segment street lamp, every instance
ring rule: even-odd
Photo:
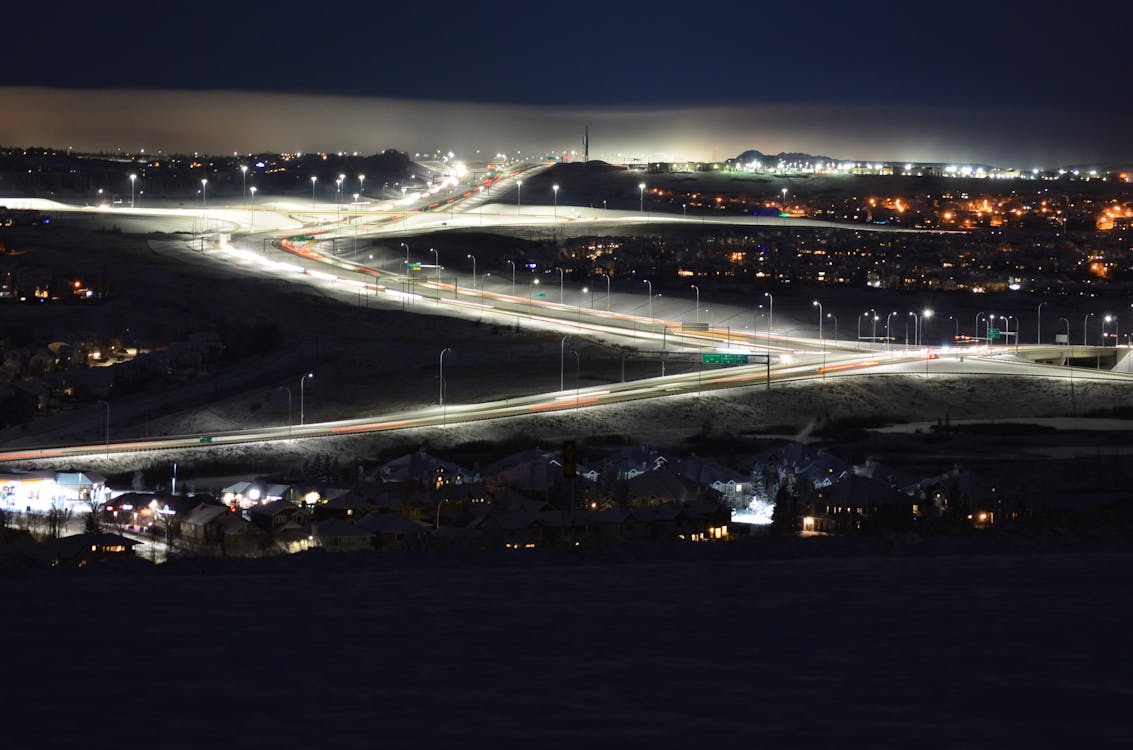
[[[699,323],[700,294],[699,287],[696,285],[690,285],[695,290],[696,294],[696,299],[695,322]]]
[[[819,309],[819,340],[823,339],[823,310],[822,305],[819,301],[815,300],[811,304]]]
[[[515,291],[516,281],[515,277],[516,273],[516,265],[514,261],[510,259],[506,261],[511,265],[512,277],[511,292],[511,296],[514,297],[515,295]]]
[[[769,306],[768,331],[772,331],[774,327],[773,322],[773,298],[772,294],[768,292],[764,292],[764,296],[768,298],[769,302]]]
[[[982,311],[976,314],[975,319],[975,338],[979,340],[979,324],[980,320],[984,314]]]
[[[255,195],[257,191],[256,185],[250,188],[251,196],[251,216],[249,228],[250,233],[254,228]]]
[[[887,315],[886,322],[886,328],[887,350],[891,350],[891,342],[892,340],[890,324],[890,319],[897,314],[895,311]]]
[[[1058,320],[1065,323],[1065,327],[1066,331],[1065,335],[1066,341],[1065,343],[1068,347],[1070,344],[1070,321],[1064,317],[1060,317]]]
[[[533,290],[534,286],[539,285],[539,278],[532,278],[529,284],[529,317],[532,313],[533,297]],[[518,314],[517,316],[517,327],[518,325]]]
[[[309,379],[313,379],[313,373],[310,372],[300,378],[299,382],[300,386],[300,426],[304,426],[305,420],[304,402],[305,382]]]
[[[785,188],[781,188],[782,199],[783,205],[783,210],[786,214],[786,204],[788,192],[788,189],[784,187]]]
[[[611,277],[605,273],[599,274],[605,277],[607,288],[607,312],[609,312],[611,308],[611,293],[610,288]]]
[[[644,190],[646,186],[644,182],[641,183],[639,183],[640,199],[640,213],[644,214],[643,213],[643,202]]]
[[[517,187],[517,216],[519,216],[521,212],[521,191],[523,182],[521,179],[516,181]]]
[[[553,219],[554,223],[557,223],[557,197],[559,189],[559,185],[553,185],[554,203],[554,210]]]
[[[434,254],[435,261],[434,265],[435,271],[435,283],[439,285],[439,272],[440,268],[439,259],[439,253],[436,249],[430,248],[430,252]],[[437,293],[439,298],[440,294],[440,290],[438,285]]]
[[[358,230],[358,226],[360,222],[357,216],[354,225],[354,256],[357,257],[357,248]],[[359,194],[353,194],[354,202],[357,206],[359,199]]]
[[[468,253],[466,257],[472,260],[473,270],[473,292],[477,291],[476,290],[476,281],[477,277],[476,264],[476,260],[475,256]]]
[[[130,208],[133,209],[135,205],[134,194],[135,186],[136,174],[130,174],[129,177],[131,189]]]
[[[207,201],[206,197],[207,189],[207,178],[201,179],[202,189],[202,213],[203,231],[207,232],[208,228],[207,215]],[[203,249],[203,237],[202,239],[202,251]]]
[[[653,319],[653,302],[652,285],[650,280],[642,280],[648,285],[649,303],[649,317],[652,322]]]
[[[564,335],[561,339],[560,350],[560,393],[564,388],[564,374],[565,352],[565,344],[568,338],[569,337]]]
[[[580,355],[578,351],[572,347],[571,353],[575,356],[576,360],[575,394],[576,398],[576,411],[579,409],[579,382],[580,360]]]
[[[925,308],[921,314],[921,329],[918,337],[919,345],[923,345],[923,340],[925,333],[925,326],[927,325],[927,321],[933,317],[934,313],[932,309]]]
[[[827,313],[825,317],[833,319],[834,325],[834,339],[836,343],[838,339],[838,328],[837,317],[832,313]]]
[[[312,190],[312,208],[314,207],[315,201],[315,190],[317,179],[316,175],[310,178]]]
[[[914,318],[914,346],[919,346],[919,330],[920,320],[918,315],[914,312],[907,313]],[[906,342],[906,349],[907,347],[907,340]]]
[[[446,347],[441,351],[439,359],[439,404],[442,408],[444,405],[444,384],[443,367],[445,354],[452,351],[452,347]]]
[[[364,195],[364,186],[365,174],[359,174],[358,177],[360,185],[360,195]]]
[[[245,198],[247,197],[247,192],[246,177],[248,169],[248,165],[241,165],[240,169],[242,173],[242,197]]]
[[[1037,308],[1037,316],[1036,339],[1036,345],[1041,344],[1041,315],[1042,307],[1048,303],[1044,301],[1039,304]]]
[[[1094,312],[1090,312],[1085,315],[1083,323],[1083,346],[1088,346],[1087,335],[1087,323],[1089,318],[1095,314]]]

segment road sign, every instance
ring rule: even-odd
[[[422,264],[419,262],[413,262],[408,265],[408,269],[412,271],[418,271],[422,269]]]
[[[202,436],[199,440],[200,444],[205,445],[211,444],[213,440],[212,436]]]
[[[988,338],[991,340],[996,340],[1001,338],[1002,333],[1000,329],[996,328],[990,328],[988,331]]]
[[[743,354],[713,353],[702,353],[702,364],[709,364],[738,365],[744,365],[749,364],[749,355]]]
[[[687,331],[700,331],[705,332],[709,330],[709,323],[686,322],[682,322],[681,328]]]

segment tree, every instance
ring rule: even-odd
[[[775,499],[775,504],[772,515],[772,529],[774,533],[782,535],[794,535],[799,529],[799,512],[797,499],[788,485],[784,484],[780,487]]]
[[[51,507],[45,515],[45,527],[47,535],[50,539],[56,539],[64,535],[66,530],[67,525],[73,514],[72,509],[64,503],[57,501],[52,503]]]

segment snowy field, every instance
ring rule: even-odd
[[[1128,625],[1133,556],[1125,549],[1102,553],[1056,551],[926,550],[927,543],[865,554],[861,550],[777,560],[745,545],[661,550],[646,560],[626,551],[612,559],[497,557],[472,561],[412,559],[271,560],[240,567],[216,561],[177,564],[138,575],[87,570],[6,579],[2,634],[7,645],[1,694],[7,747],[540,747],[921,747],[925,748],[1126,747],[1132,725]]]

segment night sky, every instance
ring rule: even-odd
[[[725,157],[745,148],[807,150],[841,158],[1018,161],[1017,167],[1133,158],[1128,136],[1133,119],[1126,42],[1133,14],[1124,4],[1081,2],[1051,10],[1034,3],[933,4],[857,2],[765,3],[371,3],[327,4],[126,2],[88,3],[60,12],[25,3],[6,11],[5,61],[0,73],[6,105],[0,113],[0,143],[138,148],[196,150],[435,148],[544,149],[577,147],[579,122],[595,122],[595,152],[627,150],[696,158]],[[220,91],[303,96],[297,99],[243,99],[247,107],[201,93]],[[74,99],[73,89],[132,90],[132,95]],[[180,102],[197,123],[158,123]],[[150,91],[195,92],[168,99],[162,112],[151,104]],[[419,102],[493,104],[488,108],[417,107]],[[360,112],[374,121],[355,131]]]

